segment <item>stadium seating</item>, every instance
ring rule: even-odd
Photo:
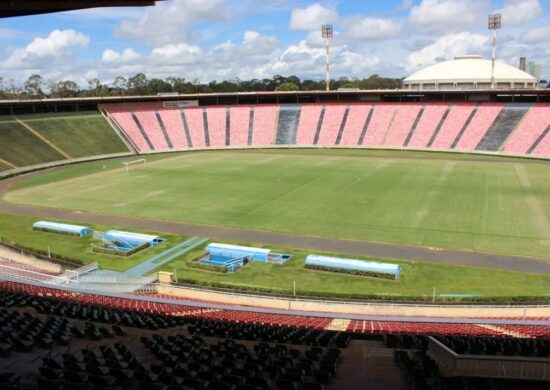
[[[353,104],[355,105],[351,105],[340,143],[340,145],[345,146],[357,146],[366,123],[368,115],[372,108],[372,105],[362,105],[364,104],[357,105]]]
[[[194,108],[187,108],[181,111],[184,113],[189,130],[190,136],[193,147],[206,147],[206,141],[202,108],[192,107]]]
[[[530,109],[517,128],[504,145],[502,150],[506,152],[517,154],[527,154],[530,150],[531,147],[550,125],[550,104],[537,104],[530,108]]]
[[[267,146],[272,145],[275,138],[275,134],[278,111],[278,107],[274,105],[267,105],[263,106],[253,106],[254,114],[253,132],[252,141],[252,145],[257,146]]]
[[[170,139],[172,143],[174,149],[180,149],[187,148],[188,146],[185,129],[184,128],[181,115],[181,111],[178,109],[159,109],[158,112],[167,132]]]
[[[224,106],[220,107],[209,107],[207,110],[207,118],[209,138],[211,147],[224,147],[226,144],[226,116],[227,108]]]
[[[392,120],[396,114],[396,111],[400,108],[399,105],[382,103],[376,105],[362,145],[370,147],[378,147],[382,146],[388,130],[392,123]]]
[[[314,143],[315,135],[319,124],[319,120],[321,112],[322,106],[317,104],[304,104],[302,106],[300,118],[297,130],[296,143],[298,145],[313,145]]]
[[[474,151],[481,140],[502,110],[504,104],[487,104],[485,105],[481,105],[477,108],[477,112],[463,134],[461,138],[456,145],[454,149],[468,151]]]
[[[540,103],[532,105],[518,103],[383,103],[370,104],[358,103],[327,103],[247,105],[166,108],[157,103],[107,104],[100,107],[118,127],[139,153],[209,147],[262,147],[279,145],[300,146],[432,149],[436,150],[477,151],[543,157],[550,157],[550,140],[548,136],[550,124],[550,103]],[[71,158],[129,152],[118,135],[98,113],[52,115],[22,115],[23,124],[10,117],[0,120],[0,142],[12,146],[0,149],[0,171]]]
[[[169,148],[167,140],[162,131],[159,123],[153,110],[136,110],[134,112],[138,120],[149,139],[152,143],[155,150],[160,151],[168,150]]]
[[[383,144],[384,146],[393,147],[403,147],[415,121],[418,116],[422,106],[417,104],[405,104],[401,105],[394,118],[389,129],[385,140]]]
[[[113,119],[133,144],[139,152],[146,152],[152,150],[152,148],[141,133],[132,115],[129,111],[113,111],[109,113]]]
[[[248,143],[248,136],[250,125],[250,114],[251,106],[232,106],[230,109],[230,145],[239,147],[242,146],[246,146]]]
[[[336,144],[336,140],[343,120],[346,109],[346,105],[330,105],[326,107],[324,119],[320,131],[319,139],[317,144],[321,146],[332,146]]]
[[[475,105],[469,104],[454,104],[438,134],[431,146],[433,149],[450,149],[454,141],[465,124],[475,107]]]

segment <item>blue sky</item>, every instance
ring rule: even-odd
[[[550,78],[550,26],[549,21],[550,0],[343,0],[315,1],[293,0],[167,0],[154,7],[136,8],[98,9],[0,20],[0,76],[7,82],[22,83],[30,74],[39,73],[47,79],[71,79],[84,86],[89,78],[97,77],[108,84],[118,75],[127,76],[143,71],[150,77],[165,77],[170,75],[203,81],[233,78],[249,79],[294,74],[304,78],[323,78],[324,51],[319,29],[321,23],[333,23],[335,30],[332,52],[333,76],[364,77],[377,73],[386,76],[401,77],[430,64],[462,54],[479,54],[490,57],[490,35],[486,29],[487,13],[495,11],[502,11],[504,28],[499,32],[498,59],[516,66],[520,55],[543,65],[543,78]]]

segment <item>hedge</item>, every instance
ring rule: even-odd
[[[78,266],[86,264],[84,261],[51,252],[31,247],[24,246],[15,244],[14,242],[10,242],[6,241],[2,238],[0,238],[0,242],[4,245],[14,250],[17,250],[25,253],[25,254],[33,256],[39,259],[66,266],[67,265]]]
[[[340,273],[345,273],[353,275],[365,276],[382,278],[386,279],[395,280],[393,274],[371,271],[367,271],[353,270],[341,268],[330,267],[318,265],[306,264],[304,268],[308,269],[320,271]]]

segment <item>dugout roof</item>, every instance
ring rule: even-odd
[[[90,8],[105,7],[118,7],[141,6],[150,6],[155,5],[156,1],[164,1],[162,0],[76,0],[70,1],[48,0],[8,0],[6,1],[0,1],[0,18],[30,15],[68,11]]]

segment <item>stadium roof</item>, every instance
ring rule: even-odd
[[[6,1],[0,1],[0,18],[29,15],[76,10],[81,9],[101,7],[115,7],[138,6],[150,6],[155,5],[156,1],[164,1],[162,0],[76,0],[70,1],[48,0],[8,0]]]
[[[436,83],[440,84],[461,83],[482,83],[487,84],[491,82],[491,60],[481,59],[481,56],[459,56],[452,60],[439,63],[425,68],[411,75],[404,80],[404,85],[415,84],[425,84]],[[501,83],[528,84],[533,87],[537,81],[534,77],[518,68],[499,62],[495,62],[495,83]]]

